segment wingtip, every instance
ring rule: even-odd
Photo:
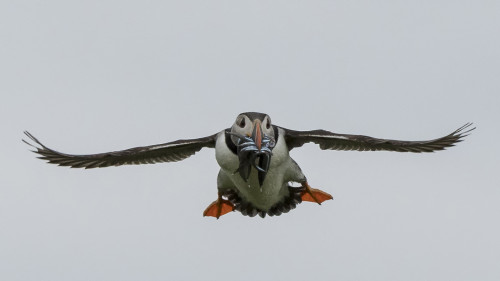
[[[28,145],[36,148],[34,145],[23,139],[21,139],[22,141],[23,142]]]
[[[28,141],[24,139],[20,139],[23,140],[21,141],[28,145],[36,149],[37,149],[37,151],[31,150],[29,150],[36,153],[39,149],[38,147]],[[27,131],[22,132],[30,139],[35,142],[38,143],[34,137]]]
[[[34,138],[26,129],[23,133],[31,139],[33,140]]]
[[[469,135],[472,131],[476,129],[476,127],[469,128],[474,124],[473,122],[469,122],[467,123],[456,130],[451,134],[454,135],[461,137],[461,138]]]
[[[46,148],[39,140],[26,130],[25,129],[24,133],[29,139],[37,144],[43,148]],[[35,146],[34,144],[30,143],[27,141],[23,139],[22,140],[23,142],[37,149],[41,149],[40,148]]]

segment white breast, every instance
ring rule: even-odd
[[[241,197],[252,204],[259,209],[266,211],[289,194],[287,186],[289,171],[292,168],[297,166],[289,156],[288,150],[282,133],[280,133],[277,143],[273,150],[273,154],[271,160],[270,167],[262,186],[259,185],[257,170],[253,167],[247,182],[244,181],[236,170],[238,169],[239,163],[238,157],[231,151],[227,147],[225,140],[225,133],[220,133],[216,143],[216,159],[221,169],[221,173],[231,180],[234,189],[236,189]]]

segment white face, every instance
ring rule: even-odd
[[[239,115],[238,115],[231,129],[232,132],[235,133],[245,136],[251,136],[253,130],[253,126],[252,121],[245,115],[241,114]]]
[[[270,118],[267,114],[262,120],[256,119],[252,122],[250,118],[244,114],[237,115],[237,117],[233,125],[232,124],[231,132],[248,137],[252,136],[255,126],[260,126],[261,132],[265,135],[274,138],[274,132]],[[232,139],[235,144],[238,138],[233,136]]]
[[[261,125],[262,131],[265,135],[270,136],[274,138],[274,129],[273,131],[271,120],[269,116],[267,114],[264,119],[263,121],[262,119],[262,127]]]

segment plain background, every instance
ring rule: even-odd
[[[500,280],[500,203],[499,149],[500,1],[261,1],[41,1],[0,1],[0,115],[1,119],[0,182],[0,280],[451,280]],[[88,170],[62,168],[40,162],[21,140],[23,130],[28,130],[47,145],[60,151],[79,154],[103,152],[210,135],[230,126],[239,112],[256,111],[268,113],[275,124],[297,130],[318,129],[396,139],[423,140],[443,136],[471,120],[478,128],[455,148],[432,154],[322,151],[312,143],[291,152],[314,186],[333,194],[336,199],[319,206],[306,202],[286,215],[265,219],[244,217],[234,212],[218,220],[202,217],[203,210],[216,198],[216,177],[218,169],[213,150],[205,149],[184,162]]]

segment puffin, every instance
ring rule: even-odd
[[[165,162],[176,162],[187,158],[204,148],[215,148],[215,157],[220,169],[217,179],[217,199],[206,208],[202,215],[218,218],[235,210],[248,217],[278,216],[288,212],[304,201],[312,202],[321,205],[324,201],[333,199],[332,195],[319,189],[312,188],[298,164],[290,156],[290,151],[311,142],[317,144],[323,150],[380,151],[408,152],[419,153],[439,151],[453,146],[459,142],[473,130],[472,123],[468,123],[447,135],[436,139],[423,141],[406,141],[376,138],[362,135],[342,134],[321,130],[297,131],[274,125],[269,115],[256,112],[246,112],[238,115],[231,127],[209,136],[195,139],[182,139],[166,143],[95,154],[81,155],[61,153],[46,146],[26,130],[24,133],[34,144],[23,139],[25,143],[35,148],[34,152],[40,155],[37,157],[50,163],[73,168],[83,168],[87,169],[126,165],[151,164]]]

